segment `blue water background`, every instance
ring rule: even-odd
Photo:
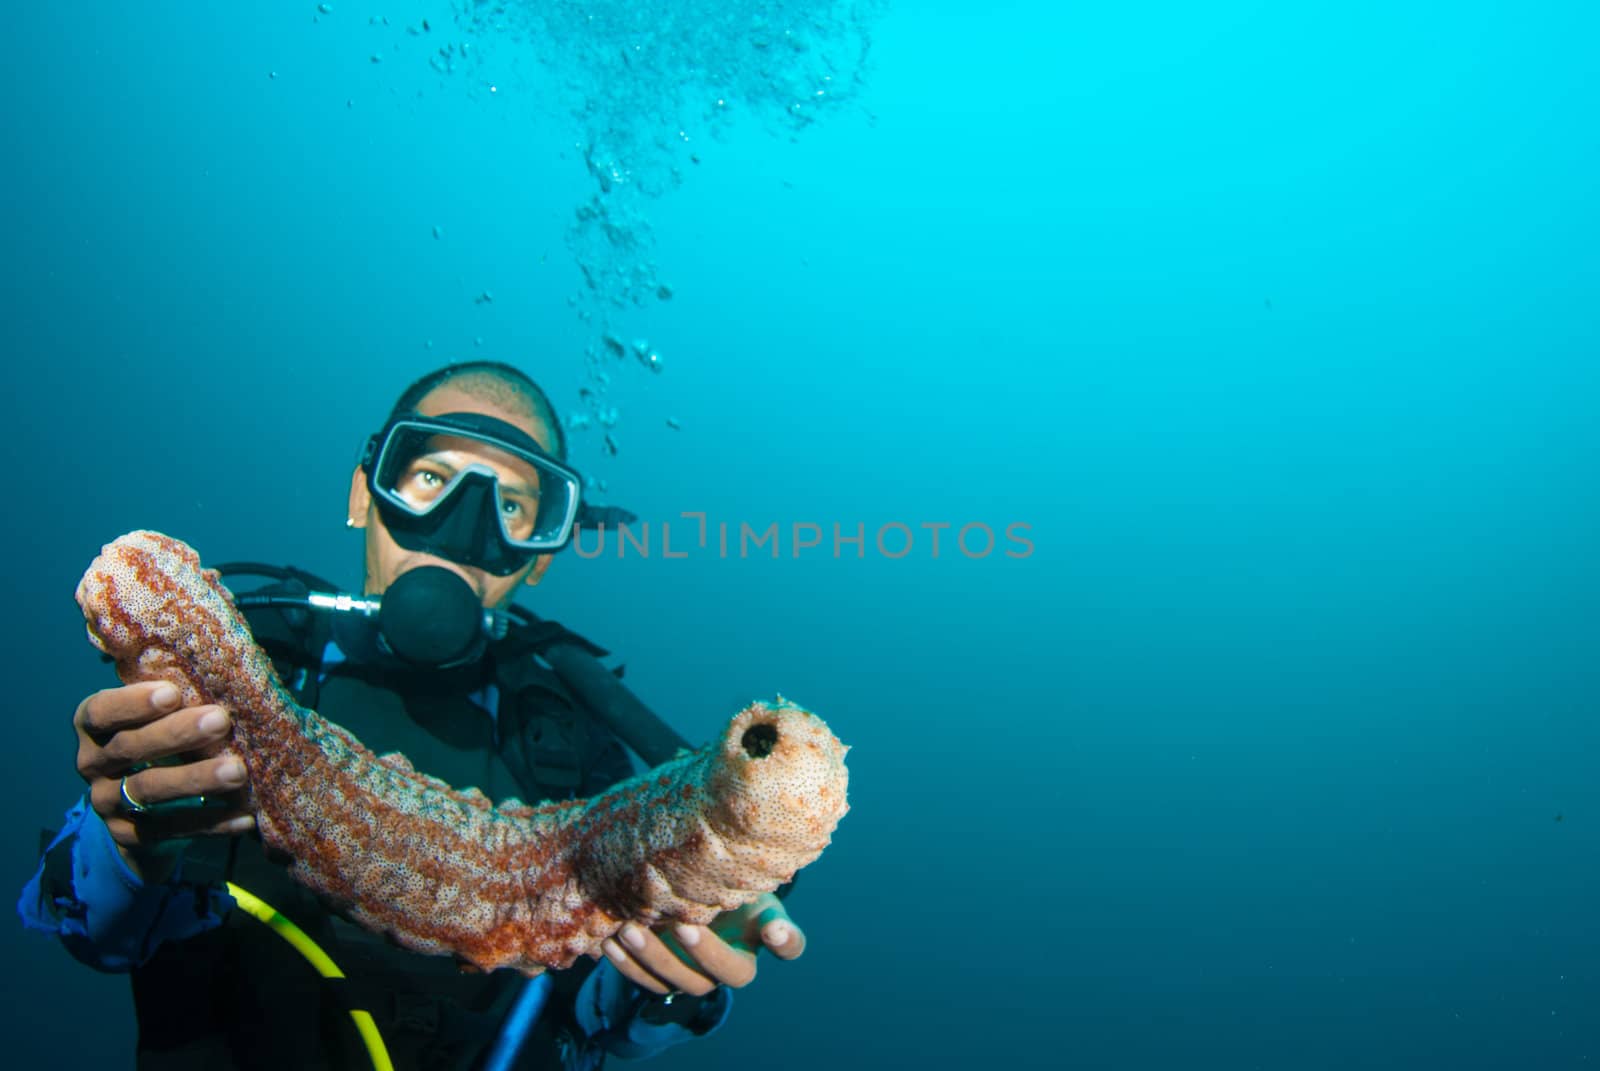
[[[574,458],[645,519],[822,525],[829,540],[799,557],[562,558],[528,603],[626,655],[629,681],[691,737],[705,738],[745,699],[779,691],[820,711],[850,745],[852,811],[790,904],[811,945],[794,965],[767,961],[721,1034],[659,1058],[654,1067],[1351,1068],[1571,1068],[1600,1060],[1600,820],[1596,563],[1600,300],[1595,6],[1577,4],[901,4],[876,24],[867,89],[794,140],[753,118],[706,145],[681,188],[649,205],[673,299],[619,317],[661,349],[665,372],[617,364],[618,457],[581,434]],[[288,561],[357,584],[360,542],[342,528],[350,462],[402,383],[448,358],[516,361],[574,406],[593,332],[565,302],[580,286],[562,234],[588,188],[567,118],[505,44],[496,92],[383,48],[405,39],[344,4],[313,24],[314,5],[97,5],[64,2],[16,8],[6,66],[6,361],[12,429],[5,533],[12,740],[3,757],[7,888],[30,873],[38,835],[78,794],[69,719],[78,698],[106,683],[69,596],[99,544],[138,525],[178,534],[208,557]],[[8,929],[5,1023],[16,1066],[124,1064],[134,1030],[125,981],[81,969],[50,941]],[[1030,525],[1031,556],[930,554],[931,522]],[[894,521],[919,532],[905,559],[877,554],[870,534]],[[833,524],[867,530],[866,557],[831,553]]]

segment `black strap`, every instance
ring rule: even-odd
[[[576,527],[591,530],[609,527],[616,529],[632,523],[639,518],[636,514],[623,508],[612,505],[601,505],[584,502],[580,506],[576,520]]]
[[[578,646],[597,658],[609,655],[608,651],[558,622],[532,618],[532,614],[517,613],[518,620],[505,638],[495,645],[496,658],[508,663],[531,654],[542,654],[553,645],[569,645]]]

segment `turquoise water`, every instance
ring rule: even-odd
[[[1600,1060],[1595,561],[1600,332],[1596,13],[1590,5],[1195,5],[900,4],[884,11],[813,5],[805,47],[753,44],[755,7],[677,5],[638,61],[616,58],[651,23],[614,4],[594,30],[560,7],[540,26],[521,7],[465,25],[442,3],[401,10],[266,4],[128,9],[61,3],[18,10],[7,66],[8,354],[17,436],[9,543],[15,739],[2,772],[13,793],[4,853],[15,888],[31,871],[36,835],[76,797],[69,714],[107,676],[83,641],[71,588],[100,543],[139,525],[184,537],[209,558],[287,561],[356,585],[360,544],[342,528],[350,464],[404,382],[450,358],[508,359],[540,378],[577,422],[574,457],[597,493],[652,522],[651,554],[564,555],[527,603],[626,655],[629,682],[691,737],[705,738],[748,697],[780,692],[819,711],[850,745],[853,809],[790,903],[811,944],[796,964],[767,963],[722,1033],[657,1059],[657,1068],[852,1065],[1126,1068],[1566,1068]],[[14,1051],[73,1067],[126,1054],[133,1032],[126,986],[11,928],[3,940],[18,992],[6,1005]],[[826,69],[845,85],[797,121],[786,105]],[[776,525],[781,543],[739,556],[736,532]],[[597,195],[613,230],[573,227]]]

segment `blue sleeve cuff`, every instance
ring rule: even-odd
[[[104,972],[125,972],[147,961],[163,941],[180,940],[216,927],[232,906],[232,898],[218,888],[185,884],[181,879],[181,865],[167,882],[148,886],[129,867],[100,817],[82,800],[66,814],[66,823],[46,851],[47,856],[70,838],[71,893],[45,888],[45,863],[23,890],[17,907],[25,928],[56,934],[75,958]]]
[[[651,1056],[671,1046],[711,1033],[722,1025],[731,1010],[732,990],[721,985],[703,998],[681,997],[677,999],[696,1001],[700,1008],[687,1023],[650,1023],[639,1014],[649,1003],[661,999],[630,982],[608,960],[602,960],[585,981],[578,994],[575,1011],[578,1023],[587,1035],[609,1053],[620,1057],[637,1059]]]

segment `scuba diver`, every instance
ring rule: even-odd
[[[211,706],[180,710],[175,686],[149,682],[97,691],[76,709],[77,769],[88,790],[46,846],[39,869],[18,903],[26,927],[56,934],[74,957],[98,970],[131,974],[141,1069],[397,1067],[418,1069],[599,1068],[607,1055],[642,1057],[718,1029],[730,1011],[731,991],[752,981],[761,947],[787,960],[802,954],[806,937],[772,894],[701,926],[626,927],[604,945],[604,956],[526,981],[518,972],[462,973],[450,959],[408,952],[353,924],[289,878],[282,860],[269,857],[243,804],[244,764],[228,753],[197,760],[194,753],[227,737],[230,711]],[[365,581],[357,596],[298,570],[250,564],[220,567],[257,639],[298,701],[344,727],[375,752],[402,751],[418,769],[460,788],[476,785],[492,799],[554,800],[592,796],[635,772],[624,741],[653,766],[682,741],[626,691],[589,642],[512,604],[519,588],[538,584],[580,523],[618,518],[585,504],[553,406],[535,382],[510,365],[478,360],[432,371],[404,391],[352,474],[346,525],[363,531]],[[235,577],[252,573],[267,585],[247,592]]]

